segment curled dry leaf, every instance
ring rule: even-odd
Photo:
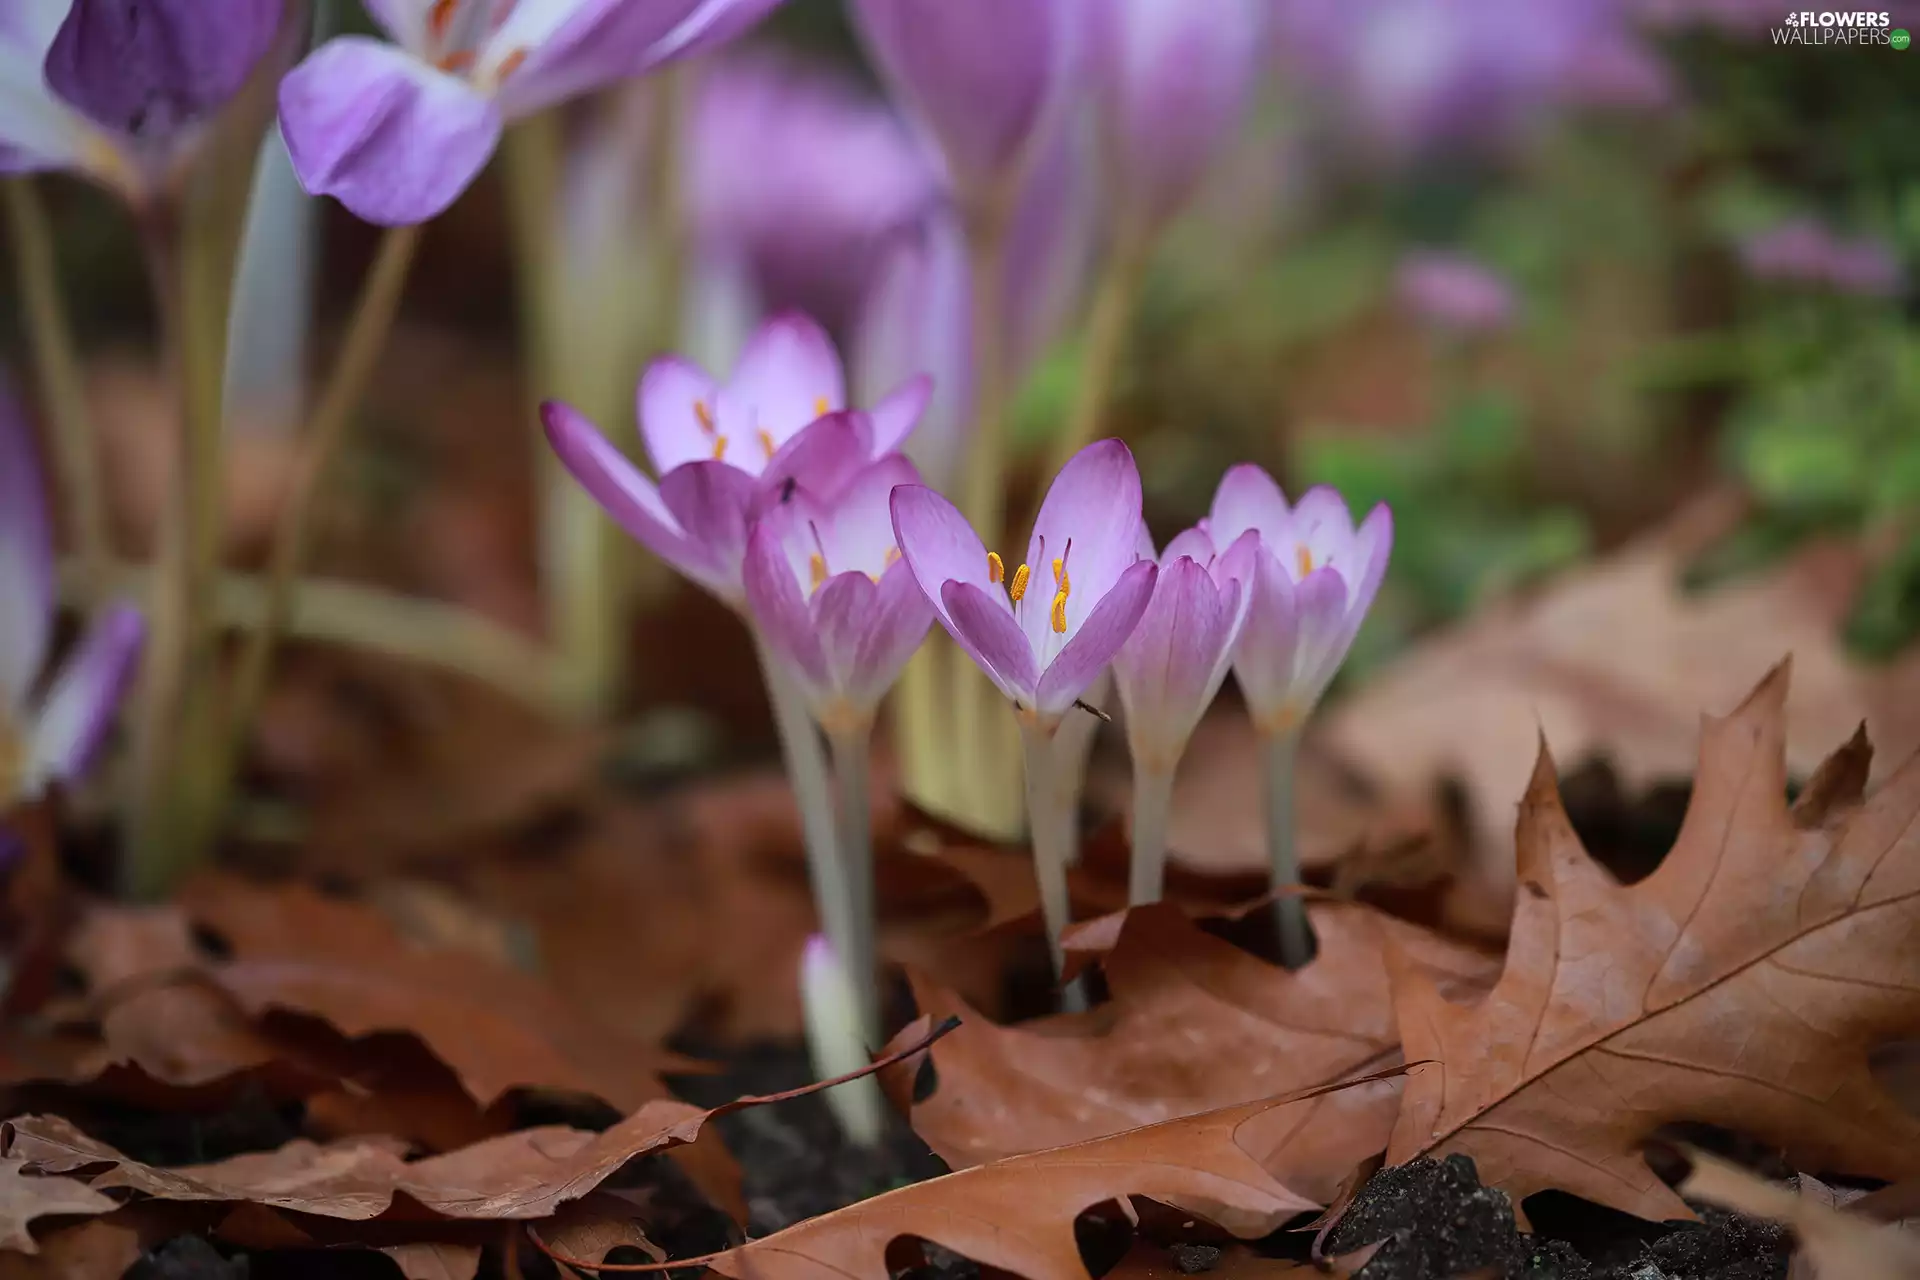
[[[956,1168],[1092,1139],[1189,1114],[1308,1089],[1398,1063],[1398,1042],[1379,939],[1389,932],[1423,962],[1464,986],[1483,986],[1495,977],[1497,961],[1356,904],[1317,901],[1309,908],[1320,947],[1315,960],[1296,974],[1271,965],[1197,927],[1169,903],[1154,904],[1083,925],[1074,934],[1081,948],[1107,950],[1103,963],[1113,999],[1095,1011],[1003,1027],[974,1015],[956,995],[916,974],[913,987],[921,1012],[937,1019],[958,1013],[962,1025],[931,1049],[939,1083],[929,1099],[911,1104],[911,1065],[894,1068],[885,1077],[898,1104],[909,1105],[914,1130]],[[1326,1093],[1264,1118],[1241,1137],[1243,1146],[1258,1137],[1268,1145],[1255,1153],[1300,1193],[1325,1202],[1356,1163],[1384,1148],[1396,1107],[1397,1079]]]
[[[978,1262],[1033,1280],[1087,1280],[1074,1232],[1074,1217],[1096,1204],[1140,1195],[1213,1222],[1241,1239],[1266,1235],[1290,1218],[1318,1206],[1269,1174],[1243,1139],[1246,1129],[1287,1102],[1258,1102],[1190,1116],[1104,1138],[1003,1160],[895,1190],[803,1222],[713,1258],[711,1269],[739,1280],[888,1280],[887,1245],[904,1236],[930,1241]]]
[[[1483,1180],[1516,1198],[1555,1186],[1646,1218],[1690,1217],[1684,1205],[1647,1167],[1639,1148],[1664,1123],[1701,1121],[1748,1133],[1783,1149],[1797,1165],[1891,1179],[1920,1173],[1920,1123],[1877,1083],[1868,1069],[1871,1050],[1920,1024],[1920,758],[1911,759],[1862,802],[1864,738],[1841,749],[1794,810],[1786,804],[1785,717],[1788,671],[1782,664],[1730,716],[1705,721],[1692,803],[1674,849],[1649,878],[1624,887],[1589,858],[1560,804],[1552,758],[1543,747],[1518,821],[1519,882],[1506,967],[1492,991],[1475,1003],[1457,1003],[1390,948],[1398,1020],[1407,1058],[1437,1060],[1410,1072],[1389,1151],[1389,1162],[1462,1151],[1476,1161]]]
[[[1920,1239],[1900,1228],[1834,1209],[1818,1184],[1793,1190],[1773,1184],[1742,1168],[1703,1152],[1689,1149],[1684,1153],[1693,1167],[1678,1188],[1680,1194],[1754,1217],[1776,1220],[1792,1228],[1801,1245],[1801,1261],[1810,1262],[1812,1280],[1913,1280],[1920,1275]]]
[[[26,1160],[0,1157],[0,1248],[31,1254],[38,1250],[28,1227],[36,1219],[58,1215],[96,1215],[109,1212],[117,1207],[116,1202],[78,1180],[60,1177],[39,1176],[37,1170],[28,1170]]]

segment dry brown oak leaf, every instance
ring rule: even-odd
[[[1436,1061],[1409,1071],[1388,1161],[1459,1152],[1473,1157],[1485,1182],[1520,1198],[1553,1186],[1650,1219],[1692,1216],[1638,1152],[1662,1124],[1692,1120],[1742,1131],[1781,1148],[1796,1165],[1894,1180],[1920,1172],[1920,1123],[1872,1078],[1868,1055],[1878,1045],[1920,1030],[1920,756],[1907,762],[1863,802],[1870,752],[1863,732],[1826,760],[1792,809],[1787,806],[1783,710],[1789,671],[1783,663],[1730,716],[1704,719],[1696,788],[1676,845],[1651,877],[1624,887],[1587,856],[1560,803],[1552,758],[1543,747],[1518,820],[1519,880],[1508,958],[1498,984],[1477,1003],[1458,1004],[1389,950],[1405,1056]]]
[[[0,1249],[26,1253],[38,1252],[28,1227],[35,1219],[59,1215],[96,1215],[110,1212],[119,1206],[116,1202],[80,1181],[59,1177],[43,1177],[26,1170],[26,1162],[18,1159],[0,1159]]]
[[[1094,1011],[1003,1027],[975,1014],[956,994],[916,973],[911,975],[919,1010],[937,1022],[957,1014],[962,1024],[931,1048],[939,1084],[924,1102],[910,1102],[915,1062],[889,1069],[884,1078],[923,1141],[956,1169],[1112,1134],[1177,1117],[1325,1085],[1401,1061],[1380,940],[1388,932],[1424,963],[1464,984],[1484,988],[1497,973],[1498,961],[1353,903],[1315,902],[1309,908],[1320,948],[1314,962],[1292,974],[1202,930],[1170,903],[1153,904],[1085,925],[1076,940],[1099,944],[1112,1000]],[[1356,1163],[1384,1148],[1397,1106],[1397,1078],[1304,1099],[1281,1126],[1279,1112],[1257,1128],[1267,1145],[1254,1154],[1302,1195],[1325,1202]]]
[[[1074,1233],[1074,1217],[1093,1205],[1140,1195],[1207,1220],[1241,1238],[1257,1238],[1316,1205],[1267,1173],[1244,1139],[1245,1130],[1288,1101],[1274,1100],[1227,1108],[1087,1142],[1007,1159],[891,1191],[785,1229],[711,1259],[711,1269],[739,1280],[888,1280],[887,1246],[903,1236],[933,1242],[980,1263],[1033,1280],[1088,1280]]]

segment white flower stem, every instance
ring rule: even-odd
[[[1141,905],[1159,901],[1163,895],[1169,824],[1174,778],[1173,770],[1144,766],[1137,758],[1133,782],[1133,813],[1129,886],[1129,905]]]
[[[1033,722],[1024,713],[1019,720],[1024,752],[1026,794],[1036,876],[1042,907],[1043,921],[1056,978],[1065,972],[1061,936],[1072,918],[1068,876],[1072,822],[1070,813],[1064,815],[1060,800],[1064,789],[1056,784],[1060,762],[1055,746],[1057,723]],[[1063,1001],[1070,1010],[1085,1002],[1077,984],[1063,989]]]
[[[836,727],[828,736],[836,791],[840,858],[851,899],[850,914],[853,934],[840,954],[855,996],[868,1044],[880,1044],[874,876],[870,802],[871,722]],[[836,950],[844,944],[835,938]]]
[[[757,631],[755,641],[787,772],[799,808],[809,875],[822,928],[838,955],[847,960],[864,953],[859,942],[863,927],[856,910],[857,892],[836,839],[833,790],[820,733],[812,719],[800,689]]]
[[[1265,776],[1267,836],[1273,888],[1277,891],[1300,882],[1300,869],[1297,845],[1295,791],[1299,734],[1297,728],[1263,735],[1262,748]],[[1311,942],[1303,899],[1291,895],[1277,899],[1274,908],[1281,962],[1291,970],[1304,966],[1310,957]]]

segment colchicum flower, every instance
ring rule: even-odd
[[[135,203],[165,186],[211,117],[239,92],[272,44],[281,22],[282,0],[161,0],[137,5],[118,0],[9,0],[0,6],[0,174],[56,169],[80,172]]]
[[[469,186],[493,153],[506,123],[733,38],[775,6],[780,0],[369,0],[368,10],[394,44],[354,35],[332,38],[291,72],[280,85],[280,123],[295,170],[309,193],[333,196],[367,222],[391,226],[423,222],[445,210]]]
[[[1837,292],[1863,296],[1890,296],[1900,293],[1905,278],[1897,252],[1888,243],[1871,236],[1845,238],[1814,218],[1792,218],[1745,239],[1739,247],[1744,267],[1757,279],[1829,288]]]
[[[143,644],[144,626],[139,612],[128,606],[113,606],[102,612],[37,701],[32,695],[49,651],[54,615],[54,563],[38,461],[27,424],[9,395],[0,389],[0,810],[37,798],[48,785],[72,781],[85,773],[111,724]]]
[[[1505,327],[1514,315],[1515,301],[1511,287],[1500,275],[1469,257],[1435,251],[1410,253],[1400,264],[1395,281],[1399,300],[1413,315],[1437,328],[1463,334],[1488,333]]]
[[[863,728],[929,629],[935,614],[896,546],[889,500],[896,485],[918,485],[920,477],[908,459],[896,454],[879,459],[855,476],[837,501],[824,502],[799,484],[757,521],[749,539],[744,582],[752,617],[777,654],[793,668],[815,717],[830,735]]]
[[[787,315],[770,319],[750,340],[730,379],[723,384],[689,361],[674,356],[655,361],[642,376],[637,404],[642,436],[660,480],[652,482],[589,422],[566,405],[550,401],[541,407],[548,439],[565,467],[626,531],[694,581],[731,605],[743,604],[742,566],[751,521],[785,496],[790,483],[831,504],[866,463],[896,451],[926,406],[928,380],[912,378],[868,413],[847,411],[841,363],[824,331],[803,316]]]

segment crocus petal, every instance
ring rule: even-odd
[[[1191,558],[1202,566],[1210,565],[1217,554],[1216,547],[1208,530],[1196,526],[1184,530],[1173,538],[1161,554],[1155,558],[1164,566],[1183,556]]]
[[[1316,570],[1298,583],[1295,594],[1299,630],[1298,651],[1291,702],[1302,714],[1316,704],[1342,663],[1355,635],[1362,615],[1348,609],[1348,586],[1338,570],[1328,567]]]
[[[871,461],[872,426],[867,414],[856,411],[840,411],[818,419],[790,438],[766,463],[759,480],[767,504],[782,499],[789,480],[811,491],[821,502],[831,505],[838,502],[845,490]]]
[[[753,438],[762,430],[768,433],[777,446],[826,413],[843,409],[846,404],[844,374],[832,341],[818,323],[796,312],[770,318],[750,339],[722,394],[721,431]]]
[[[656,47],[701,6],[703,0],[518,0],[509,17],[488,41],[477,74],[495,71],[523,50],[526,56],[504,81],[499,95],[504,111],[517,118],[639,73],[656,61]]]
[[[438,71],[393,46],[367,38],[347,36],[328,41],[283,79],[279,97],[281,127],[295,171],[308,193],[333,196],[362,219],[382,226],[426,222],[446,209],[477,177],[499,141],[503,121],[498,106],[460,79]]]
[[[568,472],[626,532],[683,573],[725,598],[730,592],[729,577],[709,548],[691,539],[664,502],[658,488],[584,417],[562,402],[548,401],[541,406],[541,418],[549,443]]]
[[[1234,466],[1226,472],[1216,490],[1208,520],[1209,531],[1219,545],[1229,545],[1248,529],[1258,530],[1270,548],[1277,547],[1292,515],[1288,503],[1278,484],[1259,466],[1249,463]]]
[[[731,41],[744,34],[781,4],[784,0],[702,0],[699,6],[653,47],[649,59],[650,65],[658,65],[670,60],[692,57]]]
[[[992,583],[986,548],[960,511],[935,490],[923,486],[903,485],[891,491],[890,506],[896,543],[919,586],[950,631],[953,624],[946,612],[943,590],[948,581],[972,584],[984,592],[999,591],[1004,601],[1005,588]]]
[[[1052,715],[1065,711],[1105,670],[1135,628],[1150,599],[1159,570],[1152,561],[1135,561],[1103,596],[1039,679],[1035,704],[1040,713]]]
[[[1235,654],[1234,670],[1256,722],[1269,721],[1281,712],[1291,688],[1299,644],[1299,621],[1294,580],[1271,550],[1262,545],[1253,559],[1250,603]]]
[[[43,68],[47,51],[67,12],[67,0],[17,0],[11,7],[0,5],[0,174],[80,166],[90,129],[76,111],[54,95],[46,83]]]
[[[880,578],[850,671],[847,689],[848,696],[867,705],[875,703],[894,684],[909,659],[920,646],[936,615],[905,562],[897,560]]]
[[[904,447],[933,486],[946,487],[954,477],[972,412],[970,308],[966,256],[960,233],[951,216],[936,214],[899,235],[876,268],[861,305],[854,359],[862,401],[870,402],[911,374],[930,374],[932,395],[921,420]]]
[[[779,656],[796,669],[813,692],[827,688],[835,683],[807,600],[802,592],[776,530],[763,523],[751,533],[743,568],[745,598],[757,629]],[[865,575],[841,575],[865,580]]]
[[[374,22],[398,44],[408,50],[418,51],[425,48],[428,18],[435,0],[362,0],[363,6]]]
[[[100,616],[56,677],[33,722],[29,746],[31,762],[29,773],[34,787],[79,776],[85,770],[111,724],[143,645],[146,628],[139,612],[131,606],[114,606]]]
[[[1068,630],[1071,634],[1138,556],[1137,540],[1141,517],[1141,482],[1133,456],[1123,441],[1108,439],[1089,444],[1066,463],[1052,483],[1038,513],[1025,558],[1037,580],[1036,592],[1051,581],[1051,560],[1066,555],[1072,586],[1066,609]],[[1050,622],[1045,600],[1040,608],[1023,611],[1036,652],[1042,652]]]
[[[1035,705],[1038,674],[1033,649],[1007,606],[1004,597],[969,582],[947,581],[940,591],[941,619],[955,639],[1009,699],[1019,705]],[[1088,676],[1089,683],[1098,670]]]
[[[917,485],[921,479],[910,461],[899,454],[886,456],[862,469],[847,485],[818,531],[827,565],[835,573],[857,570],[873,579],[881,576],[895,557],[890,554],[896,547],[890,504],[892,490],[902,485]]]
[[[1364,614],[1371,606],[1386,573],[1393,542],[1393,525],[1391,509],[1382,502],[1373,508],[1354,535],[1352,556],[1349,563],[1342,567],[1352,591],[1349,607],[1355,614]]]
[[[281,20],[281,0],[227,0],[215,5],[202,0],[75,0],[46,55],[45,77],[54,92],[104,129],[136,139],[163,141],[212,114],[240,90],[272,42]]]
[[[857,675],[856,661],[860,641],[873,608],[877,588],[875,582],[864,571],[839,572],[822,583],[810,602],[811,615],[833,684],[838,689],[846,689]]]
[[[1350,513],[1343,498],[1331,486],[1315,486],[1302,495],[1292,511],[1292,536],[1298,543],[1311,549],[1314,564],[1333,563],[1344,571],[1352,554],[1354,531]]]
[[[53,614],[54,565],[38,455],[29,424],[9,389],[0,383],[0,713],[16,712],[24,703],[45,658]]]
[[[740,577],[753,508],[760,492],[755,478],[724,463],[710,460],[685,464],[665,474],[660,481],[659,496],[689,540],[704,550],[716,572],[716,581],[705,583],[725,600],[738,601],[741,591]]]
[[[1216,691],[1224,672],[1220,659],[1233,648],[1241,585],[1230,579],[1223,590],[1204,566],[1186,555],[1162,564],[1152,597],[1133,632],[1114,660],[1114,669],[1126,709],[1128,733],[1138,762],[1169,770]]]
[[[713,429],[718,388],[713,378],[693,362],[671,355],[654,361],[645,371],[639,384],[637,412],[642,436],[657,473],[664,474],[685,462],[714,458],[717,434]],[[751,447],[745,440],[740,445]]]
[[[873,450],[877,456],[898,451],[916,426],[931,400],[934,380],[925,373],[909,379],[884,397],[869,410],[874,430]]]

